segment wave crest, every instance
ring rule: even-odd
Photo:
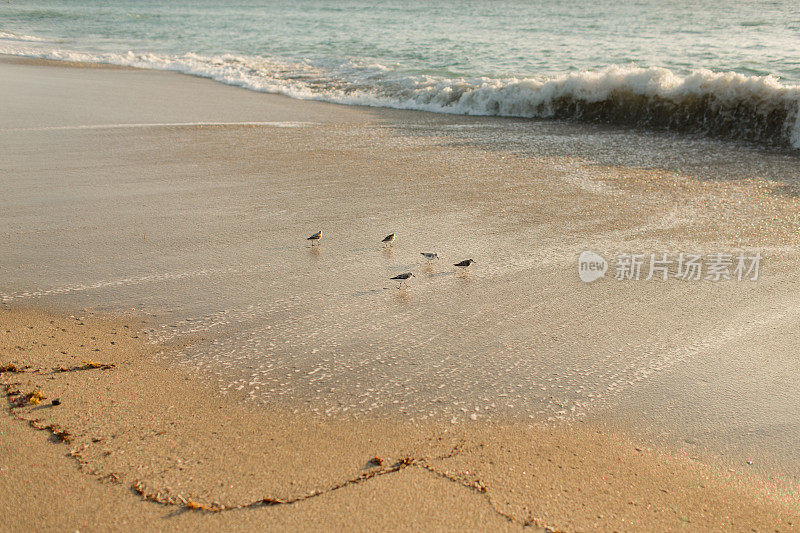
[[[450,85],[430,88],[412,97],[427,107],[439,107],[456,113],[570,120],[661,129],[796,148],[800,148],[800,121],[797,114],[800,101],[800,87],[782,85],[775,77],[754,77],[733,73],[717,73],[700,69],[683,78],[666,69],[641,69],[612,67],[598,72],[578,72],[546,80],[485,80],[478,86]]]
[[[732,72],[717,73],[707,70],[697,70],[683,76],[663,68],[610,67],[599,71],[582,71],[549,78],[505,79],[477,78],[440,78],[429,76],[412,76],[385,66],[354,61],[297,61],[249,56],[187,54],[179,56],[134,53],[120,54],[109,53],[93,54],[60,50],[48,51],[0,46],[0,53],[83,62],[99,62],[143,68],[177,71],[259,91],[286,95],[294,98],[319,100],[345,104],[412,109],[455,114],[570,120],[672,131],[800,149],[800,85],[785,85],[773,76],[749,76]]]

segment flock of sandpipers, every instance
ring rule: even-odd
[[[415,275],[411,272],[406,272],[390,278],[390,280],[399,281],[398,289],[402,288],[409,279]],[[311,246],[318,246],[322,236],[322,231],[318,231],[318,232],[308,237],[307,240],[311,241]],[[474,263],[474,259],[467,259],[454,264],[453,266],[464,269],[467,269],[470,265]],[[395,234],[392,233],[383,238],[381,242],[387,247],[392,246],[395,239]],[[421,255],[430,262],[439,259],[438,254],[433,252],[421,252]]]

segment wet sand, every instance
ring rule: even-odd
[[[3,422],[28,446],[12,449],[15,462],[62,455],[56,467],[75,482],[43,487],[68,496],[62,508],[42,509],[36,493],[17,499],[10,510],[23,524],[54,525],[67,515],[102,528],[123,515],[103,502],[122,501],[131,525],[164,518],[173,527],[212,527],[220,520],[234,524],[481,527],[533,523],[558,529],[633,529],[742,527],[796,528],[798,385],[789,378],[796,360],[797,162],[792,156],[728,144],[554,124],[343,107],[258,94],[180,75],[124,69],[85,69],[16,60],[3,62],[1,88],[13,104],[0,120],[4,250],[0,262],[0,296],[3,302],[3,360],[45,372],[2,375],[5,383],[17,382],[66,400],[58,407],[23,406]],[[610,258],[620,253],[758,251],[766,257],[758,282],[600,281],[586,285],[576,275],[577,255],[590,248]],[[136,336],[120,348],[98,347],[108,360],[78,350],[88,334],[63,315],[82,316],[96,340],[127,328]],[[74,436],[59,452],[20,418],[58,424]],[[175,513],[191,499],[210,508],[243,506],[265,499],[298,503],[222,513]],[[81,366],[84,357],[117,364],[114,368],[47,374],[49,368]],[[42,348],[49,325],[51,319],[65,329],[58,352]],[[12,484],[48,472],[31,464],[3,478]],[[407,290],[397,290],[387,278],[408,269],[417,273]],[[455,273],[449,264],[470,256],[478,261],[468,273]],[[96,502],[96,513],[68,515],[80,500]],[[79,441],[81,469],[62,454]],[[428,267],[418,252],[437,251],[443,260]],[[320,248],[308,248],[304,237],[323,229]],[[87,318],[90,312],[121,316],[121,322]],[[395,246],[384,251],[379,239],[395,231]],[[380,468],[366,465],[375,456],[390,458]]]

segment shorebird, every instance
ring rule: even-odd
[[[398,285],[398,289],[402,287],[403,285],[409,278],[413,276],[413,273],[409,272],[401,274],[400,274],[389,279],[393,280],[400,281],[400,285]]]
[[[393,233],[389,235],[388,235],[384,238],[383,238],[381,242],[386,246],[391,246],[393,242],[395,239],[395,234]]]
[[[465,269],[475,262],[474,261],[473,259],[468,259],[455,264],[453,265],[456,267],[460,267]]]
[[[437,253],[435,253],[425,252],[421,252],[421,255],[430,262],[434,260],[440,259],[439,258]]]
[[[312,246],[317,245],[318,245],[321,238],[321,231],[317,232],[306,239],[312,242]]]

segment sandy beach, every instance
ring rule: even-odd
[[[3,312],[1,348],[5,363],[1,377],[8,404],[0,421],[3,437],[0,483],[5,528],[74,529],[217,529],[310,528],[489,529],[599,530],[744,529],[766,524],[778,530],[795,530],[800,516],[795,495],[766,486],[756,478],[715,468],[621,437],[619,429],[584,424],[538,429],[517,425],[483,423],[453,428],[447,424],[412,424],[400,419],[357,421],[323,421],[278,410],[249,408],[170,365],[164,351],[144,344],[137,333],[141,321],[47,314],[33,309]]]
[[[798,165],[795,155],[729,143],[569,124],[340,106],[258,93],[173,73],[5,58],[0,61],[0,91],[10,103],[0,118],[0,236],[0,383],[7,403],[0,418],[0,511],[4,529],[383,529],[535,528],[559,531],[798,530],[800,387],[791,377],[797,366]],[[577,277],[578,255],[588,249],[610,259],[626,253],[759,253],[765,258],[757,281],[615,280],[613,267],[605,279],[586,284]],[[390,276],[415,271],[408,287],[398,291]],[[468,257],[477,262],[464,273],[450,266]],[[309,247],[305,238],[322,229],[321,246]],[[421,251],[438,252],[443,259],[428,265]],[[398,234],[394,247],[379,244],[388,233]]]

